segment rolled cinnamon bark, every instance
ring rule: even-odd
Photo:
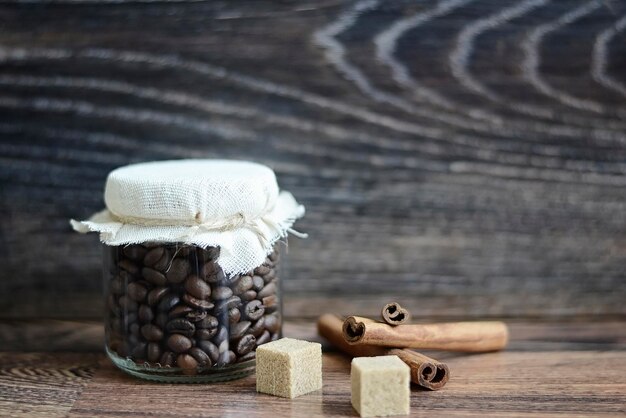
[[[390,325],[400,325],[408,321],[410,317],[409,311],[402,307],[399,303],[395,302],[391,302],[384,306],[381,312],[381,316],[386,323]]]
[[[410,373],[412,382],[424,388],[432,390],[439,390],[446,384],[449,378],[449,369],[447,365],[416,352],[408,349],[392,349],[381,347],[362,345],[351,345],[346,342],[343,336],[342,331],[343,322],[338,316],[330,314],[326,314],[319,317],[317,324],[318,328],[318,333],[342,351],[354,357],[392,355],[396,355],[411,368]]]
[[[430,324],[416,324],[392,326],[363,317],[351,316],[344,321],[343,328],[343,335],[347,343],[351,345],[362,345],[401,348],[428,349],[465,352],[483,352],[496,351],[505,348],[508,341],[508,330],[505,323],[498,321],[487,321],[465,322]]]

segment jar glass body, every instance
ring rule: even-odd
[[[279,255],[276,249],[261,266],[245,274],[227,277],[215,261],[219,254],[219,248],[211,247],[204,249],[191,245],[156,243],[145,243],[125,246],[104,246],[105,343],[107,353],[115,365],[129,374],[151,380],[167,382],[210,382],[230,380],[248,375],[254,371],[256,346],[281,338],[282,324],[282,307],[277,267]]]

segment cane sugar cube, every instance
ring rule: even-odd
[[[351,365],[351,401],[354,408],[362,417],[401,415],[409,414],[410,404],[410,368],[396,356],[361,357],[353,359]]]
[[[259,346],[256,351],[256,391],[282,397],[293,398],[322,388],[322,359],[321,344],[296,339],[285,338]]]

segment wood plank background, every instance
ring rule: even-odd
[[[626,3],[622,1],[521,0],[363,1],[228,2],[77,0],[53,1],[34,0],[0,5],[0,318],[99,318],[101,308],[100,249],[96,238],[71,233],[67,220],[71,217],[84,218],[102,207],[102,189],[106,175],[112,168],[137,161],[195,157],[249,158],[273,166],[281,184],[306,205],[308,212],[297,228],[310,234],[309,240],[290,239],[285,286],[288,316],[313,316],[325,310],[368,311],[381,296],[399,297],[419,316],[539,316],[626,315]]]

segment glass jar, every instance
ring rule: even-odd
[[[272,252],[262,265],[247,273],[228,278],[215,261],[219,254],[219,248],[211,247],[204,249],[193,245],[145,243],[125,246],[104,246],[105,337],[106,351],[115,365],[129,374],[146,379],[168,382],[204,381],[209,382],[229,380],[245,376],[254,371],[256,346],[281,338],[282,317],[279,279],[277,275],[278,251]]]
[[[104,193],[105,208],[84,221],[70,221],[75,230],[82,233],[98,232],[104,245],[104,274],[106,351],[115,365],[129,374],[150,380],[168,382],[211,382],[235,379],[254,372],[256,347],[281,337],[282,314],[278,271],[278,244],[290,234],[305,237],[291,228],[293,223],[304,215],[304,209],[290,193],[279,189],[274,172],[268,167],[252,162],[224,160],[176,160],[135,164],[115,169],[108,175]]]

